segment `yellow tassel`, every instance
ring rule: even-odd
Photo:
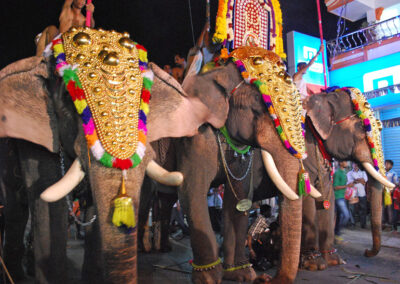
[[[122,183],[120,193],[114,200],[114,210],[112,220],[113,224],[118,227],[125,227],[128,229],[132,229],[136,226],[136,222],[133,202],[132,198],[127,195],[125,185],[125,181],[123,176],[122,179]]]

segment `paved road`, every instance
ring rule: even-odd
[[[331,284],[354,283],[358,284],[367,283],[377,283],[381,284],[396,283],[400,283],[400,232],[383,232],[382,245],[382,249],[378,256],[371,258],[365,258],[363,255],[364,250],[371,247],[371,235],[370,230],[357,228],[353,230],[345,230],[343,235],[345,242],[337,246],[338,251],[346,262],[346,264],[336,267],[331,267],[324,271],[313,272],[305,271],[299,271],[297,278],[295,283],[316,283]],[[187,284],[191,283],[191,268],[188,262],[192,257],[189,239],[187,237],[179,241],[171,240],[173,247],[173,251],[165,254],[155,253],[140,253],[138,267],[139,275],[139,279],[138,283],[153,284]],[[82,241],[74,240],[70,240],[68,250],[69,264],[68,268],[71,276],[70,283],[83,284],[83,282],[79,281],[80,269],[83,258],[83,246]],[[266,272],[273,276],[276,270],[272,269]],[[31,279],[22,283],[24,284],[33,283]],[[237,283],[235,282],[225,281],[222,283]],[[160,269],[164,266],[169,269]]]

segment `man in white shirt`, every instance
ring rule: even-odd
[[[207,195],[207,199],[210,218],[213,229],[215,232],[222,233],[221,231],[222,227],[222,204],[223,202],[221,197],[219,193],[220,192],[219,188],[210,188],[210,189]]]
[[[350,183],[354,183],[354,187],[357,191],[356,195],[359,199],[359,201],[356,205],[356,212],[357,210],[360,218],[361,229],[366,227],[367,204],[367,199],[366,194],[365,185],[368,179],[366,172],[359,169],[359,166],[355,163],[353,163],[353,170],[347,173],[347,182]]]

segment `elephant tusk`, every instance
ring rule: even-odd
[[[268,174],[274,183],[277,187],[282,193],[282,194],[290,200],[295,200],[299,199],[299,197],[287,184],[283,179],[280,174],[271,155],[271,154],[264,150],[261,150],[261,153],[264,165]]]
[[[318,198],[321,197],[321,193],[312,185],[310,185],[311,189],[309,194],[314,198]]]
[[[56,183],[49,187],[40,195],[41,199],[47,202],[54,202],[59,200],[64,197],[72,191],[80,182],[84,178],[85,174],[81,169],[81,165],[78,159],[75,160],[65,175]]]
[[[159,165],[153,160],[151,160],[147,166],[146,171],[146,173],[149,177],[162,184],[170,186],[179,186],[183,181],[183,177],[182,173],[178,172],[170,172],[166,170]]]
[[[396,186],[394,184],[389,181],[377,171],[376,170],[371,164],[367,162],[363,162],[362,164],[365,169],[375,180],[379,182],[384,186],[390,188],[388,189],[392,189]]]

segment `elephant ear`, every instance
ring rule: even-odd
[[[330,135],[332,131],[334,123],[334,111],[332,106],[329,102],[326,94],[317,94],[309,97],[304,101],[303,106],[307,112],[307,116],[312,120],[313,125],[322,139],[326,140]]]
[[[45,58],[41,57],[32,57],[23,59],[9,65],[0,71],[0,137],[9,137],[23,139],[43,146],[52,152],[57,150],[54,142],[50,116],[48,110],[48,94],[45,79],[49,78],[49,70]]]

